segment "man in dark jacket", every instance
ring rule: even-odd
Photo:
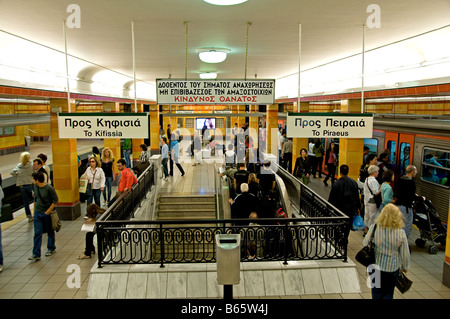
[[[332,186],[328,201],[333,205],[340,210],[349,217],[345,230],[345,238],[347,244],[348,242],[348,238],[351,227],[353,220],[354,215],[358,213],[360,206],[359,192],[358,185],[352,178],[348,177],[349,167],[344,164],[340,166],[340,172],[341,176]]]
[[[248,192],[248,184],[243,182],[240,186],[241,194],[238,195],[234,200],[228,199],[231,204],[231,216],[234,220],[234,218],[249,218],[250,213],[256,211],[258,202],[255,196]],[[248,223],[244,222],[236,222],[235,225],[248,225]]]

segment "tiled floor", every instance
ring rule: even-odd
[[[28,299],[32,298],[85,299],[89,280],[89,272],[96,262],[95,258],[88,260],[78,260],[77,258],[84,250],[84,233],[80,231],[83,220],[82,216],[75,221],[64,221],[61,231],[56,234],[57,253],[50,257],[43,256],[41,261],[33,263],[26,259],[31,255],[33,236],[33,226],[24,219],[23,210],[16,213],[15,221],[2,224],[2,237],[4,260],[4,266],[3,271],[0,275],[0,299]],[[450,289],[441,283],[445,251],[441,247],[436,255],[431,255],[424,249],[417,248],[414,243],[419,231],[413,230],[410,240],[411,251],[411,268],[407,275],[413,282],[411,290],[404,295],[396,291],[395,299],[450,299]],[[192,163],[184,163],[183,167],[187,173],[185,177],[181,177],[175,167],[175,175],[172,180],[165,182],[163,189],[172,191],[187,191],[196,187],[209,187],[213,177],[210,172],[202,174],[202,166],[192,167]],[[364,267],[357,265],[357,270],[359,274],[361,293],[357,294],[326,294],[258,297],[259,298],[337,299],[371,299],[370,289],[366,285],[366,276]],[[362,246],[362,232],[351,232],[348,250],[348,256],[353,260],[356,253]],[[328,190],[319,179],[312,179],[310,186],[327,198]],[[76,269],[80,275],[80,287],[71,288],[75,282],[75,273],[69,269]],[[45,248],[46,235],[44,236],[43,252]]]

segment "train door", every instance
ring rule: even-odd
[[[414,134],[407,134],[391,132],[386,132],[385,139],[385,148],[390,152],[389,160],[395,175],[395,182],[402,176],[406,174],[406,167],[412,163],[413,156],[414,142]]]

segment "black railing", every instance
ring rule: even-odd
[[[158,264],[190,262],[216,262],[216,251],[215,234],[241,233],[241,261],[271,261],[278,260],[286,262],[290,260],[341,259],[346,259],[346,246],[343,240],[345,220],[339,216],[333,218],[259,219],[260,225],[248,225],[256,220],[242,219],[181,221],[177,220],[167,221],[105,221],[97,224],[97,232],[99,240],[99,268],[103,264]],[[244,223],[248,226],[236,226],[231,223]],[[187,225],[195,222],[195,227]]]

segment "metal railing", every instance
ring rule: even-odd
[[[156,264],[179,263],[216,262],[216,252],[215,234],[241,233],[241,261],[282,261],[286,264],[288,260],[347,259],[347,242],[343,238],[348,217],[294,178],[287,187],[295,186],[299,192],[298,205],[302,217],[285,219],[275,218],[258,219],[258,225],[252,224],[254,219],[173,220],[166,221],[142,220],[129,220],[154,183],[154,170],[152,165],[139,177],[138,182],[129,194],[122,194],[119,198],[97,222],[98,254],[98,267],[107,264]]]

